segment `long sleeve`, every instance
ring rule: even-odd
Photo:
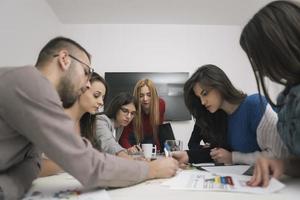
[[[194,128],[192,132],[191,137],[188,144],[189,148],[189,150],[187,150],[187,153],[189,157],[189,163],[197,163],[214,162],[211,157],[210,154],[210,152],[213,147],[205,147],[201,145],[200,144],[201,141],[206,142],[212,143],[212,141],[210,141],[210,138],[204,137],[200,127],[195,123]]]
[[[186,151],[189,157],[189,162],[192,163],[214,162],[211,157],[210,155],[211,149],[215,148],[216,147],[220,147],[228,150],[229,149],[227,144],[226,141],[216,139],[216,135],[214,138],[212,135],[208,135],[204,134],[200,127],[195,123],[193,131],[188,145],[190,150]],[[209,146],[206,146],[200,145],[201,140],[205,143],[209,143]]]
[[[202,148],[202,146],[200,144],[201,140],[203,139],[201,133],[200,135],[201,131],[201,130],[199,126],[195,124],[190,138],[188,144],[189,149],[192,150],[190,149],[195,149]]]
[[[284,143],[287,147],[290,153],[295,156],[300,156],[300,84],[298,84],[290,89],[288,88],[278,96],[278,105],[283,105],[280,109],[278,113],[278,123],[277,125],[278,131]]]
[[[283,143],[278,133],[276,125],[278,120],[277,115],[272,109],[270,105],[268,104],[262,117],[257,128],[257,141],[261,151],[257,151],[250,153],[232,152],[232,159],[234,164],[254,164],[256,160],[259,156],[263,156],[273,158],[285,158],[289,155],[287,149]]]
[[[109,118],[105,115],[101,115],[96,117],[96,138],[97,146],[100,147],[99,151],[107,152],[107,153],[115,155],[117,153],[125,149],[123,148],[122,148],[116,140],[113,135],[113,129],[114,131],[113,124]]]
[[[8,200],[12,199],[10,200],[18,199],[28,190],[31,185],[32,181],[37,177],[40,170],[40,165],[41,167],[39,156],[38,157],[39,152],[37,152],[34,147],[29,153],[28,151],[28,153],[25,160],[11,168],[4,173],[0,173],[0,185],[2,189],[5,193],[5,199]]]
[[[210,152],[212,148],[199,148],[197,149],[187,150],[187,152],[189,159],[189,163],[199,163],[214,162],[211,157],[210,154]]]

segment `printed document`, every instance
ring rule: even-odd
[[[185,190],[190,190],[213,191],[234,192],[251,193],[262,194],[266,193],[270,193],[278,191],[284,188],[284,184],[273,178],[270,181],[269,186],[265,188],[259,187],[251,187],[247,186],[246,182],[252,177],[248,176],[232,174],[218,174],[197,170],[184,170],[179,172],[176,176],[170,179],[163,183],[163,185],[168,186],[172,189]]]

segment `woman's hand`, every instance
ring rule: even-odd
[[[217,163],[232,164],[232,153],[222,148],[215,148],[211,150],[210,155],[213,160]]]
[[[187,152],[185,151],[175,151],[171,153],[172,157],[178,161],[180,168],[186,168],[188,165],[189,158]]]
[[[284,170],[284,162],[283,160],[264,158],[265,157],[262,157],[258,158],[255,164],[254,172],[252,178],[246,183],[250,186],[260,186],[267,187],[269,184],[270,176],[275,177],[273,178],[278,178],[283,174]]]
[[[127,149],[127,152],[130,154],[134,154],[142,151],[142,149],[138,143],[137,145],[135,145]]]

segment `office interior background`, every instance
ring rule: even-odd
[[[272,0],[0,0],[0,66],[34,65],[39,51],[48,40],[59,35],[72,38],[84,46],[92,55],[92,65],[98,73],[102,75],[106,72],[186,72],[193,73],[197,67],[206,64],[215,64],[224,70],[236,87],[249,94],[257,92],[256,82],[248,59],[239,44],[239,39],[242,28],[256,11]],[[171,122],[176,138],[184,141],[184,148],[187,148],[187,143],[194,125],[193,120]],[[275,98],[281,87],[270,82],[271,95]]]

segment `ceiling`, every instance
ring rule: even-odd
[[[212,25],[241,25],[247,22],[248,20],[254,13],[271,0],[45,0],[49,5],[60,21],[64,24],[189,24]]]

